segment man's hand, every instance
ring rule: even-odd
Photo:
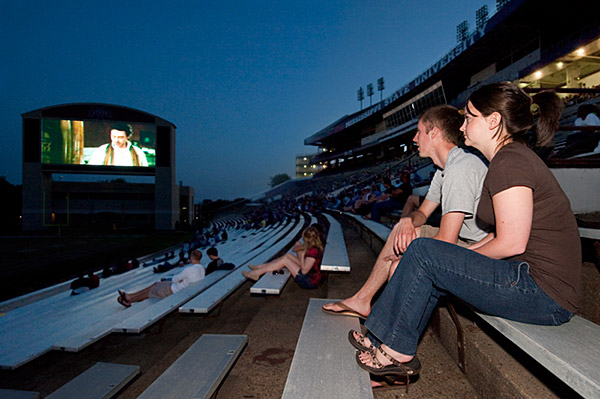
[[[394,253],[398,256],[405,252],[408,246],[417,236],[416,229],[411,218],[409,217],[405,217],[400,219],[398,223],[394,227],[391,234],[393,234],[393,245]]]

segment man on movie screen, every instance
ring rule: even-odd
[[[111,142],[100,146],[94,152],[88,164],[93,165],[135,166],[147,167],[148,163],[144,152],[138,147],[134,145],[130,140],[133,134],[133,129],[130,124],[121,123],[111,126],[110,135]]]

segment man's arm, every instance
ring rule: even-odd
[[[461,212],[450,212],[444,215],[443,215],[441,219],[439,232],[432,238],[451,243],[457,243],[459,234],[465,217],[465,214]]]

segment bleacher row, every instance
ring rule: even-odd
[[[335,300],[312,298],[308,306],[284,390],[283,398],[320,397],[367,398],[373,397],[367,373],[360,369],[354,360],[354,350],[345,342],[348,330],[361,328],[357,318],[329,317],[321,311],[322,305]],[[578,316],[565,325],[556,327],[536,326],[513,322],[496,317],[475,313],[479,318],[504,335],[582,396],[587,398],[600,397],[600,369],[596,366],[600,350],[597,344],[600,335],[600,327]],[[135,332],[142,330],[176,308],[185,313],[207,313],[245,281],[239,272],[251,262],[260,264],[271,258],[285,246],[276,244],[291,244],[308,220],[290,220],[271,227],[255,231],[232,231],[230,243],[237,241],[236,245],[228,246],[224,242],[219,250],[230,259],[241,260],[236,272],[216,274],[215,281],[196,287],[189,287],[192,293],[167,304],[170,297],[149,305],[131,320],[126,319],[114,324],[110,331]],[[209,397],[213,394],[249,340],[245,335],[215,335],[205,334],[199,339],[152,384],[146,390],[140,398],[162,398]],[[77,397],[74,393],[100,378],[109,380],[96,383],[103,396],[92,397],[110,397],[140,372],[137,366],[99,363],[48,397],[55,398]],[[330,223],[322,269],[349,271],[350,267],[340,224],[329,214],[322,215]],[[346,213],[358,226],[380,241],[385,241],[391,229],[380,224]],[[255,284],[279,284],[278,294],[289,277],[289,272],[284,282],[270,280],[270,274]],[[582,237],[596,239],[600,237],[597,229],[579,229]],[[139,279],[124,280],[132,287],[148,283],[140,275]],[[116,304],[113,285],[110,289],[108,303],[100,301],[107,307]],[[0,390],[0,397],[19,397],[15,391],[10,391],[10,396]],[[7,343],[4,336],[5,326],[0,324],[3,349]],[[70,347],[53,344],[51,349],[69,350]],[[272,293],[263,287],[255,293]],[[28,336],[30,331],[21,328],[21,335]],[[6,367],[3,353],[1,366]],[[317,222],[313,215],[309,223]],[[164,306],[152,307],[164,301]],[[121,309],[118,313],[124,313],[129,309]],[[198,367],[209,363],[212,367]],[[25,317],[33,318],[34,312]],[[257,254],[258,247],[264,249]],[[143,270],[133,274],[144,274]],[[183,385],[176,381],[187,381]]]
[[[13,309],[0,318],[0,366],[4,369],[13,369],[51,350],[77,352],[112,332],[139,333],[177,308],[182,313],[208,313],[246,281],[239,271],[246,270],[249,263],[259,264],[271,259],[287,245],[293,244],[307,221],[302,218],[290,218],[273,226],[257,230],[231,229],[230,239],[217,245],[221,254],[238,266],[232,271],[216,270],[200,282],[161,300],[149,299],[129,308],[123,308],[115,301],[117,289],[132,290],[148,285],[159,277],[148,267],[136,269],[122,275],[112,276],[103,280],[99,288],[74,297],[65,291]],[[214,392],[247,343],[247,337],[238,335],[209,335],[205,334],[193,345],[142,394],[142,398],[210,397]],[[87,397],[107,398],[112,396],[139,374],[139,366],[98,362],[98,363],[50,395],[49,398],[69,398],[81,396],[83,391]],[[324,216],[330,223],[330,236],[323,266],[339,270],[350,271],[340,224],[329,216]],[[289,277],[289,273],[282,275],[269,274],[255,284],[278,285],[258,293],[280,293]],[[28,391],[0,390],[0,397],[40,397]],[[198,358],[212,367],[195,368],[190,366],[198,363]],[[193,383],[175,384],[188,374]],[[159,263],[155,257],[146,261],[146,267]],[[317,223],[316,217],[311,216],[310,223]],[[89,392],[89,386],[97,387],[93,392]],[[270,277],[283,277],[276,281]]]

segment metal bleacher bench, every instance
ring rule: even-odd
[[[39,399],[41,395],[37,392],[19,390],[5,389],[0,389],[0,399]]]
[[[245,265],[238,268],[221,281],[179,308],[179,313],[197,313],[204,314],[209,312],[221,303],[228,296],[244,283],[246,279],[241,273],[242,270],[249,270],[248,266]],[[283,242],[296,236],[302,227],[303,223],[299,222],[287,229],[284,235],[278,237],[274,237],[268,248],[252,257],[248,262],[252,262],[258,264],[266,262],[284,247]],[[284,286],[280,285],[279,290]]]
[[[69,399],[76,398],[99,399],[107,399],[112,397],[116,394],[135,377],[139,374],[139,366],[100,362],[96,364],[45,398],[52,399]]]
[[[559,326],[543,326],[521,323],[475,312],[480,318],[515,344],[522,350],[579,394],[586,398],[600,398],[600,326],[579,316],[574,316],[569,322]],[[355,218],[374,234],[385,241],[391,230],[384,226],[379,227],[373,226],[371,221]],[[600,239],[600,229],[579,228],[581,238]]]
[[[141,399],[191,399],[210,398],[215,392],[249,341],[246,335],[224,335],[204,334],[138,397]]]
[[[321,265],[321,270],[328,271],[333,271],[350,272],[350,266],[347,253],[347,250],[342,230],[340,223],[331,216],[327,214],[323,214],[329,222],[330,225],[327,237],[327,242],[325,248]]]
[[[311,298],[306,313],[282,397],[286,399],[305,398],[343,398],[348,399],[359,398],[364,399],[373,397],[369,374],[358,366],[355,359],[356,350],[349,343],[347,337],[348,332],[352,329],[360,331],[359,319],[351,317],[333,317],[324,313],[320,308],[324,305],[338,300]]]

